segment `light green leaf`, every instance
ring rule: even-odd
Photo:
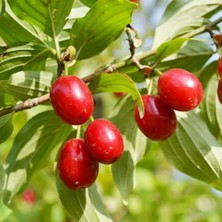
[[[52,73],[43,71],[39,72],[29,71],[22,71],[11,75],[11,76],[9,80],[5,82],[4,86],[3,86],[5,91],[12,96],[16,100],[21,100],[23,101],[27,99],[37,97],[42,95],[48,93],[54,78]]]
[[[157,48],[155,56],[156,56],[156,61],[158,61],[158,62],[171,55],[179,51],[182,46],[186,41],[191,40],[188,38],[177,38],[163,43]]]
[[[191,40],[185,44],[178,53],[172,55],[164,59],[164,61],[158,64],[157,68],[161,70],[162,71],[177,67],[177,68],[181,68],[187,70],[191,72],[195,72],[200,70],[214,53],[214,52],[210,46],[204,42],[200,41]]]
[[[222,190],[222,145],[217,140],[211,133],[202,119],[199,113],[192,111],[188,113],[177,113],[179,120],[176,132],[168,139],[165,141],[160,143],[161,147],[169,161],[182,172],[207,183],[219,190]]]
[[[64,26],[66,22],[66,18],[69,14],[71,10],[74,0],[68,0],[64,1],[56,0],[49,0],[51,1],[45,0],[41,1],[37,0],[28,1],[12,0],[8,0],[10,6],[13,12],[22,20],[24,20],[31,24],[32,24],[38,27],[45,33],[52,37],[53,37],[55,33],[57,35],[60,33]]]
[[[9,79],[10,75],[14,74],[14,73],[25,69],[28,70],[33,70],[37,71],[40,70],[44,70],[47,58],[48,56],[49,58],[50,50],[42,46],[34,45],[21,45],[23,46],[9,48],[5,50],[2,54],[3,56],[0,57],[0,79],[2,80]]]
[[[72,190],[68,188],[63,184],[58,175],[57,175],[56,179],[58,192],[59,194],[60,199],[64,207],[74,220],[80,222],[89,222],[93,221],[94,222],[110,222],[112,221],[108,215],[103,204],[97,189],[96,185],[94,185],[88,189]]]
[[[154,37],[153,48],[156,48],[165,42],[178,37],[185,37],[186,34],[191,32],[195,30],[205,24],[205,19],[209,17],[213,13],[215,14],[222,9],[222,4],[221,0],[192,0],[194,1],[186,0],[173,0],[168,6],[163,16],[163,22],[157,27],[156,32]]]
[[[122,157],[118,161],[112,165],[112,172],[114,180],[124,200],[126,200],[127,196],[132,190],[135,186],[136,181],[135,180],[135,169],[136,165],[143,157],[148,150],[150,145],[150,141],[141,133],[136,124],[134,118],[134,107],[135,103],[129,98],[126,97],[119,101],[119,102],[110,114],[109,119],[116,124],[123,136],[124,142],[124,153]]]
[[[129,1],[125,0],[98,0],[92,7],[85,17],[77,20],[74,24],[71,31],[71,42],[76,48],[78,52],[77,60],[85,59],[94,56],[98,54],[111,44],[114,40],[118,38],[128,23],[129,24],[131,21],[131,16],[132,12],[136,5]]]
[[[3,201],[6,205],[10,203],[11,199],[26,186],[32,176],[40,169],[46,164],[48,163],[49,157],[52,151],[59,148],[72,131],[72,127],[64,123],[55,115],[53,111],[46,111],[38,114],[28,121],[16,136],[14,140],[13,145],[7,157],[5,170],[6,174],[6,180],[3,192]]]

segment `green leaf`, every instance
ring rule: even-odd
[[[0,144],[7,140],[12,133],[13,131],[13,127],[12,120],[11,118],[6,122],[5,123],[5,124],[0,127],[0,136],[1,134],[0,140]],[[4,117],[0,117],[0,124],[1,126],[2,122],[6,121],[5,120]],[[11,117],[12,117],[12,115],[8,115]],[[3,118],[4,120],[2,120]]]
[[[11,106],[15,105],[16,102],[15,101],[11,95],[3,93],[0,93],[0,110],[3,108],[11,107]],[[1,123],[0,125],[1,127]]]
[[[191,72],[196,72],[200,70],[206,63],[214,53],[214,52],[210,46],[204,42],[200,41],[190,40],[191,41],[187,42],[177,54],[174,54],[165,59],[164,60],[163,62],[159,63],[157,67],[162,71],[177,67],[177,68],[181,68],[187,70]]]
[[[27,99],[37,97],[45,94],[48,93],[54,78],[52,73],[43,71],[39,72],[29,71],[22,71],[12,75],[8,81],[4,82],[4,90],[9,94],[16,100],[21,100],[23,101]]]
[[[6,205],[10,203],[11,199],[26,186],[32,176],[40,169],[46,164],[48,163],[49,157],[52,151],[59,148],[72,131],[72,127],[64,123],[55,115],[53,111],[45,111],[35,116],[28,121],[16,136],[13,143],[12,147],[7,157],[6,162],[6,166],[5,170],[6,174],[6,180],[3,192],[3,201]]]
[[[222,145],[218,141],[211,133],[202,119],[199,113],[192,111],[188,113],[176,113],[179,119],[177,129],[175,133],[171,137],[165,141],[160,143],[161,147],[169,161],[176,167],[181,171],[190,176],[205,182],[209,184],[218,190],[222,190]]]
[[[221,0],[192,0],[194,1],[186,0],[173,0],[168,6],[165,11],[163,16],[163,20],[157,28],[156,32],[154,37],[153,48],[156,48],[165,42],[178,37],[182,37],[189,33],[190,33],[205,24],[205,19],[209,17],[209,15],[215,14],[221,10],[222,5]]]
[[[38,27],[45,33],[52,37],[54,36],[54,34],[58,35],[62,30],[66,22],[66,18],[69,14],[73,5],[74,0],[68,0],[64,1],[56,0],[49,0],[51,1],[45,0],[41,1],[37,0],[28,1],[12,0],[8,0],[8,2],[12,10],[15,14],[17,16],[22,20],[24,20],[31,24],[32,24]]]
[[[0,144],[7,140],[11,134],[13,130],[12,119],[13,114],[11,113],[9,114],[5,114],[7,115],[0,116]],[[6,108],[8,108],[15,105],[15,101],[11,95],[3,93],[0,93],[0,110]]]
[[[1,195],[5,181],[5,173],[4,168],[1,161],[0,162],[0,197]]]
[[[34,45],[21,45],[23,46],[9,48],[4,51],[0,57],[0,80],[10,79],[9,78],[10,76],[16,72],[27,69],[29,70],[33,70],[37,71],[40,70],[44,70],[47,58],[50,54],[48,49],[42,46]]]
[[[88,189],[72,190],[66,187],[60,179],[58,175],[57,175],[56,179],[58,192],[59,194],[60,199],[64,207],[74,220],[80,222],[92,222],[90,221],[97,222],[110,222],[112,221],[108,215],[103,204],[97,189],[96,185],[94,185]]]
[[[210,76],[210,79],[208,79],[208,83],[205,89],[204,93],[204,97],[201,108],[201,113],[208,126],[208,127],[211,132],[216,138],[221,140],[222,138],[222,106],[218,99],[217,93],[218,81],[218,77],[216,73],[217,65],[216,61],[203,70],[202,76]],[[212,67],[213,68],[215,69],[213,71]]]
[[[89,7],[91,7],[94,3],[98,1],[99,0],[80,0],[82,3]]]
[[[0,30],[0,36],[8,46],[12,46],[24,43],[29,43],[31,42],[39,44],[43,44],[43,40],[41,39],[45,39],[38,31],[31,26],[27,24],[26,24],[17,18],[11,11],[8,5],[6,5],[6,8],[3,8],[0,14],[0,25],[1,23]],[[14,33],[20,33],[18,34],[12,34]]]
[[[134,107],[135,103],[129,98],[126,97],[121,100],[117,104],[113,110],[110,114],[109,119],[116,124],[123,136],[124,142],[124,153],[122,157],[118,161],[112,165],[112,172],[114,180],[124,200],[126,200],[128,195],[132,190],[135,186],[135,168],[137,163],[141,160],[148,150],[150,145],[150,141],[141,133],[136,124],[134,118]]]
[[[137,100],[139,102],[141,111],[141,116],[143,113],[143,104],[141,96],[138,90],[136,85],[129,76],[126,75],[122,73],[111,73],[109,74],[103,73],[93,78],[89,85],[89,87],[92,93],[111,92],[123,92],[128,93],[132,96],[133,100]]]
[[[136,5],[129,1],[125,0],[98,0],[92,7],[85,17],[77,20],[74,24],[71,31],[71,36],[72,40],[71,42],[76,48],[78,52],[77,60],[85,59],[96,55],[103,51],[107,47],[115,40],[118,38],[128,23],[129,24],[131,21],[131,14]]]
[[[179,51],[182,46],[186,41],[191,40],[188,38],[179,38],[175,39],[165,42],[162,44],[157,48],[155,56],[156,56],[156,60],[159,61],[160,61],[169,56]]]

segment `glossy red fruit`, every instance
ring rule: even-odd
[[[196,76],[195,76],[191,73],[185,70],[184,70],[176,68],[169,70],[162,74],[159,79],[158,82],[158,92],[161,99],[168,105],[172,108],[176,110],[183,111],[188,111],[193,109],[198,106],[201,101],[203,97],[203,89],[201,83]]]
[[[219,77],[222,78],[222,57],[220,57],[218,61],[218,67],[217,68]]]
[[[50,95],[51,103],[55,111],[61,119],[65,122],[72,125],[79,125],[85,123],[89,119],[92,114],[94,106],[94,103],[92,95],[87,85],[83,81],[78,78],[74,76],[62,76],[57,79],[53,84],[50,91]]]
[[[134,111],[134,117],[138,127],[143,133],[147,137],[152,140],[157,140],[157,141],[166,139],[170,136],[172,135],[176,128],[177,122],[175,113],[173,109],[172,109],[163,102],[158,96],[150,95],[143,95],[142,98],[144,105],[144,114],[141,118],[138,107],[138,103],[136,103]]]
[[[96,119],[96,120],[90,123],[87,128],[85,132],[84,140],[88,149],[88,150],[91,154],[97,161],[105,164],[109,164],[114,162],[120,158],[124,150],[124,144],[122,136],[119,130],[111,121],[104,119]]]
[[[63,146],[60,153],[58,161],[58,169],[59,175],[61,179],[68,188],[76,190],[76,189],[85,188],[91,186],[95,181],[97,177],[98,173],[98,167],[99,167],[98,163],[90,154],[86,148],[85,144],[83,139],[69,139]]]
[[[222,79],[220,79],[218,83],[217,93],[218,97],[219,100],[222,105]]]

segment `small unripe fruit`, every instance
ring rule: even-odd
[[[62,148],[59,155],[58,164],[58,169],[59,175],[64,184],[69,188],[74,190],[82,188],[90,187],[95,181],[97,177],[98,173],[98,167],[99,169],[98,163],[90,154],[86,148],[85,144],[83,140],[84,139],[71,139],[65,143]]]
[[[108,164],[112,163],[118,160],[121,156],[124,150],[124,144],[122,136],[119,130],[118,129],[111,121],[104,119],[100,118],[102,119],[97,119],[89,124],[85,132],[84,140],[89,152],[97,161],[101,163]]]
[[[74,76],[62,76],[55,80],[51,88],[50,93],[50,97],[51,103],[55,111],[60,118],[65,122],[72,125],[79,125],[85,123],[89,119],[92,114],[94,106],[94,103],[92,95],[87,85],[80,79]]]
[[[148,137],[149,139],[158,141],[167,139],[168,137],[172,135],[176,128],[177,122],[175,113],[173,109],[172,109],[163,102],[158,96],[150,95],[143,95],[142,98],[144,105],[144,114],[142,118],[140,115],[139,108],[137,103],[136,102],[134,113],[134,117],[137,124],[137,125],[144,135]]]
[[[169,70],[164,73],[159,77],[158,84],[158,92],[161,99],[169,106],[173,109],[175,110],[182,111],[188,111],[193,109],[198,106],[201,101],[203,97],[203,90],[202,85],[198,78],[194,75],[191,73],[187,71],[182,69],[175,68],[170,70]]]

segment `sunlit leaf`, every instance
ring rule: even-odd
[[[43,71],[39,72],[29,71],[22,71],[11,75],[11,76],[9,80],[5,82],[4,86],[3,86],[5,91],[11,95],[14,99],[18,100],[22,100],[22,101],[27,99],[40,96],[44,94],[48,93],[53,80],[53,74],[49,72],[45,72]]]
[[[168,6],[165,11],[163,16],[163,20],[157,28],[155,34],[154,39],[153,48],[157,48],[159,46],[163,43],[177,37],[185,37],[186,34],[191,32],[195,30],[205,24],[205,20],[212,12],[216,13],[221,10],[222,6],[221,0],[192,0],[194,1],[186,0],[173,0]]]
[[[32,176],[48,162],[48,159],[52,151],[59,148],[72,131],[72,127],[64,123],[55,115],[53,111],[45,111],[35,116],[27,122],[24,126],[16,136],[12,147],[7,157],[6,162],[6,166],[5,170],[6,174],[6,180],[3,192],[3,200],[6,205],[9,204],[12,198],[26,186]]]
[[[187,174],[192,177],[196,178],[209,184],[218,190],[222,190],[222,145],[218,141],[211,133],[207,127],[207,126],[198,113],[194,111],[187,113],[177,113],[179,120],[176,132],[168,139],[160,144],[166,156],[171,163],[181,171]]]
[[[13,0],[8,0],[10,6],[13,12],[22,20],[24,20],[38,27],[45,33],[52,37],[55,35],[58,35],[63,28],[66,22],[66,18],[69,14],[71,10],[74,0],[70,0],[62,1],[58,0],[42,1],[34,0],[26,2],[27,1]]]

